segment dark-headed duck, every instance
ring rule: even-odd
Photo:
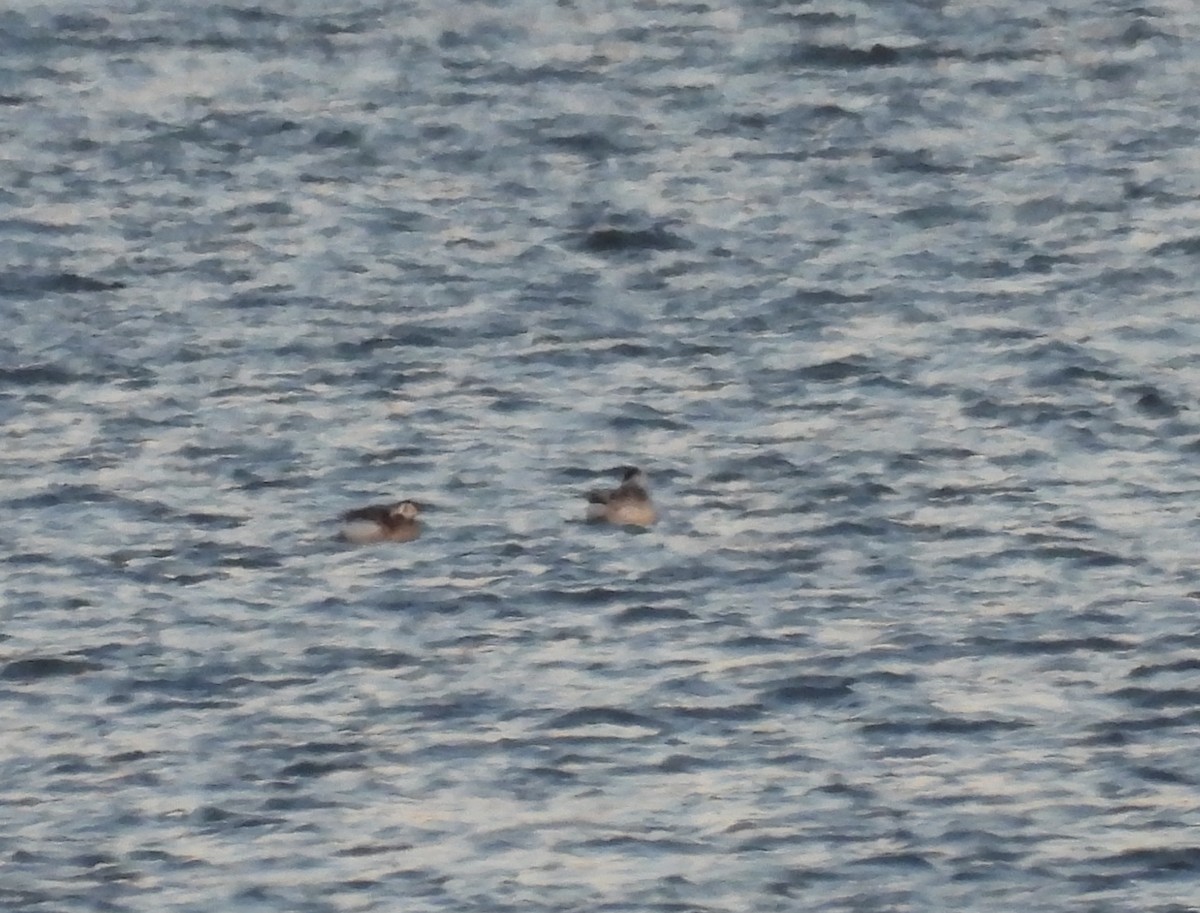
[[[342,516],[342,537],[352,543],[363,544],[387,541],[405,542],[416,539],[421,533],[421,524],[417,519],[421,512],[421,505],[411,500],[404,500],[396,503],[369,506],[349,511]]]
[[[587,492],[587,516],[589,520],[625,525],[648,526],[656,522],[656,513],[647,489],[647,477],[641,469],[630,466],[622,468],[622,481],[618,487],[611,489],[598,489]]]

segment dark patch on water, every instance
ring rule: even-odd
[[[0,670],[0,679],[19,682],[33,682],[49,678],[78,676],[86,673],[101,670],[101,665],[85,660],[66,659],[59,657],[34,657],[7,662]]]
[[[1140,412],[1154,418],[1173,418],[1178,416],[1181,410],[1178,406],[1169,401],[1163,392],[1151,385],[1143,385],[1131,389],[1131,394],[1137,397],[1136,406]]]
[[[606,227],[593,229],[583,234],[579,239],[579,243],[583,250],[594,254],[631,255],[647,251],[670,251],[690,249],[691,245],[681,236],[660,225],[645,228]]]
[[[1119,870],[1123,878],[1144,879],[1175,878],[1200,872],[1200,846],[1179,847],[1139,847],[1093,860],[1097,866]]]
[[[1151,256],[1167,256],[1179,254],[1190,256],[1200,255],[1200,235],[1160,243],[1149,250]]]
[[[40,385],[60,385],[74,382],[80,379],[79,376],[59,366],[51,364],[36,364],[12,368],[6,368],[0,367],[0,384],[18,387],[24,387]]]
[[[780,682],[773,683],[763,691],[762,699],[769,704],[780,705],[804,703],[824,703],[842,700],[854,696],[854,679],[834,676],[810,675],[798,675]]]
[[[892,66],[900,63],[903,55],[899,49],[879,43],[875,43],[866,49],[840,45],[802,44],[794,49],[791,56],[791,61],[796,64],[818,67],[850,68]]]
[[[559,715],[543,724],[542,728],[551,729],[586,729],[593,726],[614,726],[659,731],[664,731],[667,727],[662,723],[640,714],[614,707],[582,707]]]
[[[56,294],[71,294],[110,291],[127,288],[126,284],[119,281],[107,281],[70,272],[42,274],[31,272],[19,272],[12,271],[0,273],[0,296],[35,299]]]
[[[1198,785],[1195,777],[1158,767],[1144,766],[1135,766],[1130,771],[1133,775],[1149,783],[1192,786]]]
[[[961,736],[966,737],[999,735],[1026,728],[1029,724],[1022,720],[987,718],[970,719],[950,717],[943,717],[924,720],[901,720],[865,723],[860,727],[865,734],[876,736]]]
[[[697,617],[692,611],[679,607],[659,607],[644,605],[628,608],[623,610],[614,617],[613,623],[619,625],[631,625],[652,624],[660,622],[667,622],[692,620]]]
[[[1020,655],[1051,655],[1081,652],[1089,654],[1094,653],[1121,652],[1136,649],[1137,643],[1126,639],[1098,636],[1071,638],[1043,638],[1027,640],[1010,640],[985,636],[972,639],[971,643],[977,646],[985,653],[1005,652]]]
[[[1129,672],[1129,678],[1134,679],[1150,677],[1162,674],[1181,673],[1185,674],[1200,673],[1200,659],[1187,658],[1170,662],[1138,666]]]
[[[834,383],[875,373],[875,369],[866,358],[851,357],[813,365],[802,368],[798,371],[799,376],[805,379],[828,383]]]
[[[1108,696],[1128,702],[1140,708],[1151,710],[1159,710],[1167,708],[1200,708],[1200,689],[1188,688],[1172,688],[1154,689],[1138,687],[1126,687],[1110,692]]]
[[[975,210],[966,207],[940,203],[927,205],[902,211],[896,217],[898,221],[909,224],[917,228],[924,229],[983,220],[983,216]]]
[[[392,670],[418,665],[420,660],[417,656],[403,651],[375,649],[362,647],[350,647],[316,646],[306,650],[305,655],[315,660],[316,671],[325,672],[340,670],[362,668]]]

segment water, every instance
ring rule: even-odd
[[[1193,4],[647,3],[152,4],[125,0],[107,5],[11,3],[0,15],[0,314],[2,621],[0,648],[0,906],[12,911],[832,911],[1195,910],[1200,802],[1192,759],[1200,709],[1196,506],[1200,474],[1197,170],[1197,9]],[[586,526],[580,494],[631,461],[648,469],[663,520],[644,533]],[[400,496],[431,502],[426,535],[407,545],[349,548],[332,539],[340,511]]]

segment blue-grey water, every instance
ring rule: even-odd
[[[983,4],[913,0],[440,1],[14,2],[0,13],[0,908],[14,913],[440,911],[736,913],[771,911],[1186,911],[1200,904],[1200,409],[1200,6],[1186,0]],[[645,532],[585,525],[581,494],[632,461],[648,470],[662,520]],[[334,539],[343,510],[406,496],[429,502],[425,535],[410,543],[351,548]]]

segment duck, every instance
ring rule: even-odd
[[[644,527],[653,524],[658,517],[648,492],[646,474],[636,466],[621,467],[622,479],[620,485],[612,489],[595,489],[587,492],[587,518],[592,521]]]
[[[417,519],[423,509],[417,501],[403,500],[393,503],[367,506],[349,511],[342,515],[341,538],[355,544],[364,544],[388,541],[405,542],[416,539],[421,533],[422,525]]]

